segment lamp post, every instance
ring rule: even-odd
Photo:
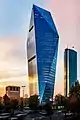
[[[26,86],[22,86],[23,92],[23,107],[24,105],[24,90]]]
[[[24,97],[24,90],[26,86],[22,86],[23,92],[23,99]]]

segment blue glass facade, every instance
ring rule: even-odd
[[[65,49],[64,58],[64,67],[65,71],[64,82],[64,92],[65,96],[68,96],[70,88],[72,85],[73,84],[74,84],[77,79],[77,52],[71,49]]]
[[[58,41],[59,37],[54,23],[51,16],[50,12],[47,11],[37,6],[33,5],[34,25],[35,33],[35,37],[36,57],[37,72],[38,80],[38,93],[40,97],[40,102],[46,102],[50,100],[52,97],[53,99],[54,86],[55,82],[56,66],[57,59],[58,45]]]

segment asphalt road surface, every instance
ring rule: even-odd
[[[35,113],[30,111],[30,110],[26,110],[26,111],[16,111],[15,114],[13,117],[10,117],[10,115],[7,113],[0,114],[0,120],[2,120],[2,117],[4,118],[4,120],[7,120],[7,118],[10,118],[8,120],[64,120],[64,114],[61,111],[55,111],[53,113],[51,116],[47,116],[46,113],[43,111],[42,112],[36,112]],[[3,116],[4,116],[4,117]]]
[[[63,116],[64,117],[62,113],[60,112],[54,112],[53,115],[49,116],[38,114],[40,113],[31,114],[27,115],[24,120],[63,120]]]

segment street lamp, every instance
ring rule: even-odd
[[[26,86],[22,86],[23,90],[23,99],[24,97],[24,90]]]
[[[23,90],[23,104],[22,102],[24,108],[24,90],[26,86],[21,86]]]

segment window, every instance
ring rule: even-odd
[[[12,91],[12,87],[10,87],[11,92]]]
[[[13,87],[13,91],[15,91],[15,87]]]
[[[16,91],[18,91],[18,87],[17,86]]]
[[[33,26],[29,29],[29,33],[33,28],[34,26]]]

